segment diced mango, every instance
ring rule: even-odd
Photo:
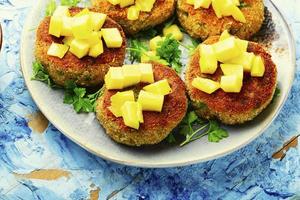
[[[121,0],[120,3],[120,7],[123,8],[134,4],[135,2],[135,0]]]
[[[134,93],[133,90],[128,90],[130,91],[118,92],[110,98],[111,102],[111,107],[110,105],[109,109],[116,117],[120,117],[122,116],[122,112],[121,109],[123,105],[126,101],[135,101],[134,97]]]
[[[101,39],[100,42],[90,47],[90,49],[88,55],[95,58],[102,54],[104,52],[103,43]]]
[[[241,91],[243,83],[237,75],[230,75],[226,76],[222,76],[221,78],[221,82],[220,83],[221,87],[224,92],[233,93],[239,93]]]
[[[148,51],[144,53],[141,55],[141,62],[143,63],[147,63],[151,61],[152,59],[150,58],[156,56],[156,52],[154,51]]]
[[[243,81],[243,77],[244,73],[243,67],[242,65],[226,64],[221,64],[221,68],[223,72],[224,75],[227,76],[231,75],[235,75],[242,81]]]
[[[133,101],[126,101],[123,105],[121,109],[122,111],[122,115],[125,125],[129,127],[133,128],[137,130],[139,129],[139,126],[140,118],[138,114],[138,103]]]
[[[236,41],[237,45],[240,49],[242,53],[245,52],[247,52],[249,41],[245,40],[243,40],[236,38],[235,41]]]
[[[120,48],[122,46],[123,40],[122,35],[121,37],[120,31],[116,28],[102,28],[101,31],[102,35],[107,47],[110,48]]]
[[[52,43],[47,52],[47,55],[53,56],[61,58],[65,57],[64,56],[67,52],[69,48],[67,45],[55,43]]]
[[[222,18],[222,8],[224,3],[223,0],[212,0],[212,6],[214,10],[216,15],[218,18]]]
[[[231,37],[231,36],[228,31],[229,30],[224,30],[226,31],[223,31],[219,39],[219,41],[222,41]]]
[[[164,79],[146,86],[142,89],[148,92],[150,92],[156,94],[167,95],[171,93],[172,91],[171,86],[170,88],[169,82],[165,79]]]
[[[61,34],[59,35],[64,36],[73,36],[72,30],[72,26],[73,18],[71,17],[63,17],[62,20],[62,25]]]
[[[197,9],[201,7],[203,8],[207,8],[205,9],[209,8],[212,2],[212,0],[194,0],[194,9]]]
[[[242,11],[236,6],[235,5],[232,9],[232,15],[235,20],[243,23],[246,23],[246,19]]]
[[[154,81],[154,76],[153,71],[152,64],[139,64],[139,66],[141,74],[141,82],[146,83],[153,83]]]
[[[218,61],[223,62],[232,59],[241,55],[242,53],[242,52],[237,44],[236,40],[233,36],[229,38],[222,41],[216,42],[218,43],[213,44],[214,50],[215,53]]]
[[[138,117],[140,123],[144,123],[144,119],[142,109],[142,105],[141,104],[137,102]]]
[[[55,11],[54,10],[53,16],[58,17],[70,17],[69,7],[67,6],[58,6]]]
[[[52,16],[50,20],[49,30],[49,34],[57,37],[60,37],[61,32],[63,24],[62,19],[63,18],[59,17]]]
[[[173,38],[179,41],[181,41],[183,39],[183,35],[178,26],[174,24],[168,27],[165,27],[163,30],[163,35],[166,36],[170,34],[170,36],[171,34]]]
[[[231,0],[223,0],[223,3],[221,11],[222,12],[222,16],[231,16],[232,14],[232,7],[236,6],[235,5],[233,1]]]
[[[149,43],[150,47],[150,48],[152,51],[156,51],[157,47],[158,49],[158,44],[163,41],[163,38],[161,36],[157,36],[153,38],[152,38]]]
[[[90,13],[89,9],[87,8],[85,8],[83,9],[73,17],[78,17],[86,15],[89,15]]]
[[[74,39],[74,37],[72,36],[67,36],[69,37],[64,37],[63,42],[64,44],[70,46],[72,42]]]
[[[220,84],[217,82],[210,79],[199,77],[195,78],[192,82],[192,86],[206,93],[211,94],[216,91],[220,88]]]
[[[90,19],[89,15],[82,15],[84,16],[75,17],[73,18],[72,29],[73,34],[76,39],[87,39],[89,38],[91,33],[92,33],[92,27],[91,29]]]
[[[140,11],[138,7],[134,5],[132,6],[130,6],[127,13],[127,19],[129,20],[133,20],[133,21],[138,19],[139,17]]]
[[[123,86],[124,88],[136,85],[136,84],[140,83],[141,79],[141,74],[140,67],[137,65],[125,65],[122,67],[124,79],[124,84]]]
[[[235,64],[242,65],[244,69],[244,71],[249,72],[251,71],[251,68],[253,64],[254,57],[255,57],[254,53],[252,53],[244,52],[244,53],[240,55],[240,56],[227,61],[227,63],[231,64]]]
[[[108,90],[121,89],[123,89],[124,81],[123,71],[121,67],[112,67],[108,70],[110,71],[105,75],[105,85]]]
[[[255,56],[251,70],[251,76],[254,77],[263,77],[265,72],[265,67],[264,62],[261,56]]]
[[[107,1],[114,5],[120,4],[121,0],[109,0]]]
[[[99,33],[94,31],[92,33],[91,31],[90,37],[87,39],[85,40],[90,44],[88,45],[92,46],[101,42],[101,38],[99,37]]]
[[[102,27],[105,22],[107,15],[102,13],[90,12],[90,21],[92,28],[93,31],[99,31]]]
[[[235,5],[238,6],[240,5],[240,1],[238,0],[232,0]]]
[[[225,0],[224,6],[223,7],[222,14],[225,16],[231,16],[237,21],[241,21],[239,22],[245,23],[246,21],[245,17],[241,10],[239,9],[234,1],[230,0]]]
[[[161,112],[163,107],[164,100],[164,96],[159,94],[155,94],[141,90],[138,97],[138,102],[141,104],[143,111],[152,111]]]
[[[152,9],[156,0],[136,0],[135,3],[140,9],[141,11],[146,12],[151,12]]]
[[[192,5],[194,5],[195,1],[196,0],[186,0],[186,3]]]
[[[79,58],[79,59],[87,55],[89,51],[90,46],[89,45],[87,42],[83,40],[73,39],[70,45],[70,52]]]
[[[216,55],[212,46],[210,45],[201,44],[200,49],[200,58],[199,62],[200,68],[201,73],[214,74],[217,69],[218,65],[218,61],[217,60]]]

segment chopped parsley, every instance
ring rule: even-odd
[[[32,80],[40,81],[46,83],[49,87],[54,88],[59,88],[61,87],[57,85],[53,82],[48,73],[45,69],[44,67],[40,62],[36,61],[33,64],[33,75],[31,79]]]

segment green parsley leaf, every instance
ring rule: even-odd
[[[129,58],[132,63],[135,61],[141,62],[141,58],[142,54],[146,52],[147,50],[147,48],[145,44],[141,40],[135,39],[130,39],[130,48],[128,48],[129,50],[130,58]]]
[[[61,0],[61,5],[66,6],[71,6],[69,7],[75,6],[82,0]]]
[[[40,62],[36,61],[33,64],[33,75],[31,79],[32,80],[40,81],[46,83],[49,87],[54,88],[61,88],[61,87],[55,84],[50,77],[48,73],[45,69],[44,67]]]
[[[49,0],[51,1],[47,4],[46,9],[46,16],[52,16],[56,8],[56,1],[54,0]]]

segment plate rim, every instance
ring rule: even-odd
[[[203,158],[197,159],[190,159],[178,161],[164,163],[164,162],[154,164],[149,162],[124,160],[111,157],[105,153],[97,152],[87,144],[83,144],[73,135],[68,133],[67,128],[56,124],[54,121],[55,116],[52,116],[47,112],[45,110],[38,99],[37,95],[32,93],[30,88],[28,86],[28,81],[32,81],[28,78],[25,68],[25,56],[24,49],[26,37],[25,31],[29,31],[26,28],[28,27],[34,14],[38,11],[42,4],[40,0],[33,8],[27,17],[23,27],[20,43],[20,57],[21,69],[26,86],[34,102],[40,110],[45,116],[53,126],[54,126],[63,134],[69,139],[81,147],[89,152],[106,160],[112,161],[112,162],[125,165],[134,167],[151,168],[160,168],[175,167],[186,166],[190,165],[220,158],[230,154],[246,146],[264,133],[265,131],[275,120],[285,104],[290,94],[293,84],[295,76],[296,68],[296,49],[294,36],[292,31],[284,16],[278,7],[274,4],[273,0],[269,0],[269,1],[279,14],[283,21],[287,29],[289,35],[289,39],[291,43],[292,55],[291,54],[292,61],[293,73],[289,81],[289,86],[287,92],[282,101],[279,105],[271,120],[268,121],[260,131],[257,131],[257,133],[241,144],[221,153],[214,154],[209,156],[204,159]]]

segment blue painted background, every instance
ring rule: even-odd
[[[246,147],[224,158],[186,167],[163,169],[143,169],[123,166],[103,160],[87,152],[63,136],[56,128],[50,125],[42,135],[28,127],[29,115],[38,111],[25,86],[20,69],[19,53],[20,35],[24,21],[30,10],[34,0],[0,0],[0,19],[4,34],[4,42],[0,57],[0,199],[8,200],[23,199],[40,199],[44,200],[57,199],[89,199],[94,192],[99,195],[99,199],[223,199],[227,200],[238,199],[271,199],[300,199],[300,147],[290,149],[282,161],[271,159],[272,154],[278,149],[290,138],[300,133],[300,83],[300,73],[297,69],[296,79],[287,103],[275,121],[263,135]],[[300,0],[276,0],[275,4],[281,9],[292,28],[297,42],[297,66],[299,66],[300,49]],[[25,175],[43,171],[46,177],[30,178]],[[47,169],[63,172],[62,176],[50,179],[53,172],[46,171]]]

